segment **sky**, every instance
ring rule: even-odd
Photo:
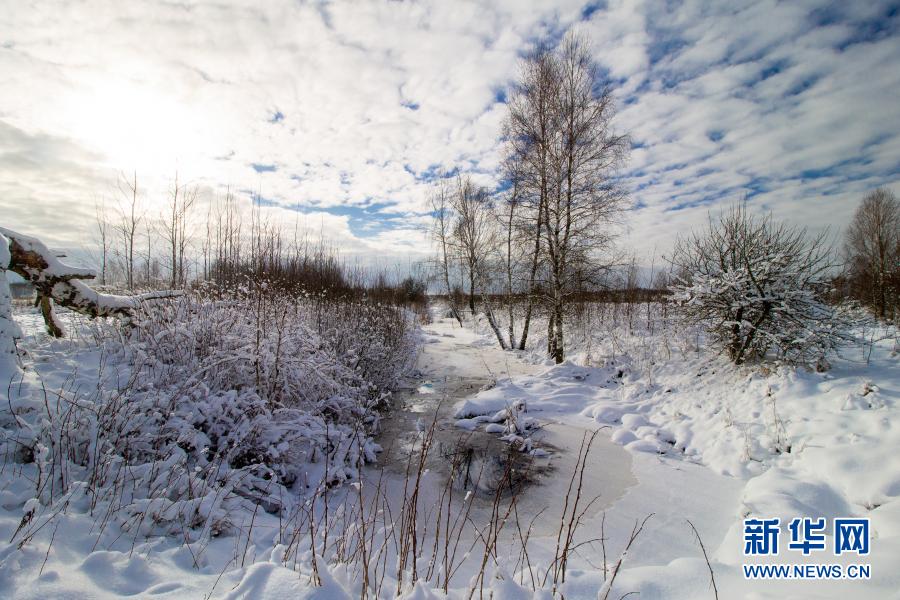
[[[658,1],[328,2],[268,1],[163,2],[100,0],[31,2],[0,0],[0,224],[63,248],[89,247],[97,205],[116,206],[119,173],[137,173],[148,215],[158,214],[175,174],[210,198],[230,189],[246,202],[257,196],[271,219],[311,230],[350,254],[408,261],[429,253],[427,197],[439,176],[467,172],[484,185],[498,186],[505,99],[523,54],[537,41],[557,41],[571,28],[585,34],[617,98],[616,131],[630,134],[633,148],[621,175],[631,199],[620,243],[648,263],[669,250],[677,232],[703,226],[710,214],[745,198],[751,208],[814,229],[828,227],[837,237],[865,193],[882,185],[900,193],[900,10],[898,2],[693,2]]]

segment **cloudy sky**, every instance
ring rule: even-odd
[[[746,196],[752,207],[801,224],[841,230],[864,193],[884,184],[900,193],[900,8],[890,2],[678,2],[672,1],[318,2],[276,0],[236,2],[53,1],[31,2],[4,0],[0,12],[0,223],[66,248],[88,245],[96,202],[115,202],[117,172],[137,172],[150,213],[158,211],[174,173],[213,195],[229,187],[245,198],[258,194],[275,219],[301,223],[355,253],[414,258],[429,249],[421,228],[427,220],[425,198],[437,175],[458,170],[495,185],[505,98],[521,55],[538,39],[556,40],[574,27],[591,36],[597,59],[615,85],[619,104],[616,128],[632,135],[634,148],[624,174],[633,201],[624,242],[643,256],[667,251],[675,231],[702,224],[708,213]]]

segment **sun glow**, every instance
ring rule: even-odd
[[[116,82],[97,85],[72,95],[65,104],[65,119],[74,137],[102,155],[105,162],[112,168],[162,175],[176,168],[197,172],[202,164],[216,154],[215,128],[211,124],[210,114],[188,100],[158,89],[127,82]]]

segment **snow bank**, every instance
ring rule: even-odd
[[[623,318],[608,319],[609,315],[571,333],[570,363],[548,368],[542,375],[508,380],[457,405],[457,414],[469,428],[494,420],[497,411],[510,404],[525,403],[529,415],[543,421],[575,423],[587,428],[602,424],[612,428],[611,439],[633,452],[660,456],[671,462],[687,461],[746,482],[739,506],[720,507],[735,521],[720,548],[712,548],[717,575],[735,598],[761,589],[747,585],[739,574],[742,518],[749,517],[781,518],[784,524],[796,517],[871,517],[874,548],[872,562],[876,579],[853,589],[857,597],[883,597],[900,583],[895,567],[900,551],[900,389],[900,347],[897,328],[883,327],[856,331],[857,344],[844,344],[828,372],[822,373],[787,365],[737,367],[705,346],[698,332],[678,331],[656,316],[645,322],[638,312],[632,329]],[[616,590],[639,592],[642,598],[691,598],[705,563],[676,562],[665,568],[642,568],[624,572]],[[772,597],[809,597],[793,588],[775,586]],[[541,322],[537,322],[535,349],[524,354],[542,360]],[[816,597],[841,597],[840,586],[834,594],[825,594],[816,586]],[[677,493],[696,494],[697,490],[680,489]],[[673,582],[673,587],[659,585],[663,579]]]
[[[12,310],[11,297],[6,268],[10,260],[9,241],[0,231],[0,381],[8,381],[18,369],[17,362],[15,340],[21,337],[21,332],[12,317]]]

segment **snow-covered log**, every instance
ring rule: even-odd
[[[0,233],[3,237],[4,254],[0,259],[3,267],[20,275],[35,287],[43,316],[49,333],[57,338],[63,334],[62,329],[54,317],[52,302],[91,317],[130,316],[132,310],[145,301],[179,295],[177,291],[167,291],[131,296],[102,294],[86,285],[83,280],[95,278],[95,273],[91,270],[65,265],[41,240],[0,227]]]

